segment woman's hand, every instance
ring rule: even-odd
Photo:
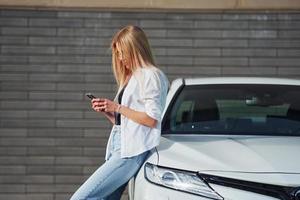
[[[108,99],[102,98],[96,98],[91,101],[92,103],[92,107],[95,111],[100,112],[115,112],[115,111],[117,107],[117,103],[114,102]]]

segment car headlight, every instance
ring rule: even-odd
[[[223,200],[223,198],[217,193],[206,183],[195,173],[173,169],[166,168],[155,165],[149,163],[145,163],[145,178],[152,183],[167,187],[173,189],[191,193],[194,194],[218,200]]]

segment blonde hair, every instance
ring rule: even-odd
[[[146,67],[155,66],[154,60],[148,40],[146,35],[142,29],[136,26],[128,25],[116,33],[113,38],[111,43],[112,55],[112,66],[114,75],[118,85],[118,92],[125,84],[126,78],[128,74],[132,74],[134,71],[140,67]],[[118,59],[117,52],[117,47],[116,49],[117,42],[122,52],[122,53],[126,59],[129,69],[122,65],[122,62]]]

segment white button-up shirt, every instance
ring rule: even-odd
[[[135,156],[153,148],[160,143],[162,113],[165,106],[167,93],[170,85],[169,81],[165,74],[159,69],[155,67],[148,67],[146,68],[139,68],[133,73],[123,93],[121,104],[136,111],[144,112],[151,117],[157,120],[156,127],[152,128],[138,123],[122,115],[121,116],[121,156],[122,158]],[[110,133],[105,157],[106,161],[109,157],[110,145],[112,137]],[[114,101],[117,101],[117,94]]]

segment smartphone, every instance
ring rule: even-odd
[[[90,93],[86,93],[86,96],[92,100],[92,99],[96,98],[94,95]]]

